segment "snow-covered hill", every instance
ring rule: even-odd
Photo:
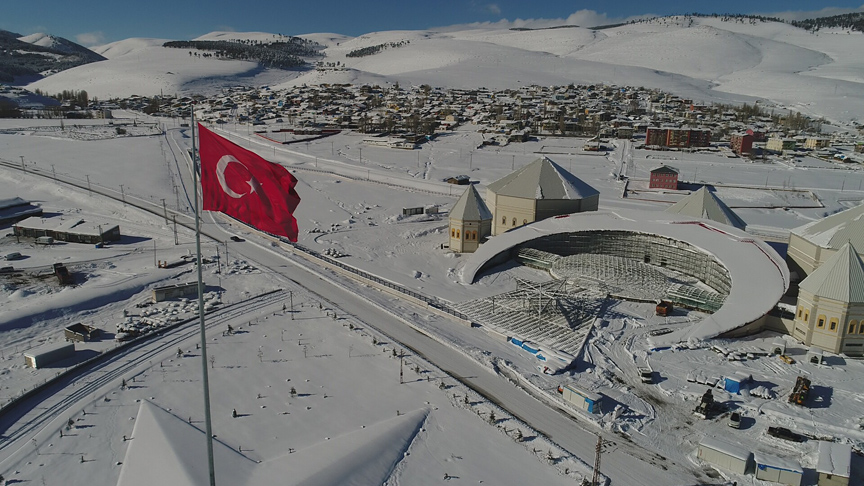
[[[156,40],[130,39],[96,49],[110,60],[75,68],[31,85],[52,92],[62,89],[83,89],[100,98],[138,94],[201,92],[229,84],[254,84],[287,85],[329,83],[394,83],[457,87],[515,88],[527,84],[554,85],[598,83],[652,87],[705,101],[750,102],[759,97],[810,115],[843,121],[864,118],[864,60],[858,52],[864,33],[824,30],[814,34],[780,22],[725,20],[720,18],[679,16],[654,19],[600,30],[577,27],[533,30],[477,29],[458,31],[379,31],[352,38],[335,34],[311,34],[302,36],[325,46],[323,62],[344,64],[346,70],[267,70],[250,63],[190,56],[188,52],[162,48]],[[265,42],[279,38],[279,34],[261,33],[215,32],[199,38],[203,40],[246,39]],[[375,54],[356,57],[358,49],[382,46]]]

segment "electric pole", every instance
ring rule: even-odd
[[[88,188],[88,193],[92,198],[92,193],[91,184],[90,182],[89,175],[84,176],[86,177]]]
[[[124,186],[121,183],[120,188],[121,192],[121,196],[124,206],[126,205],[125,198]]]
[[[163,197],[161,200],[162,201],[164,218],[165,220],[165,224],[168,225],[167,210],[166,201]]]
[[[400,363],[400,384],[403,384],[404,382],[403,364],[404,350],[400,348],[400,355],[399,353]]]
[[[173,215],[173,230],[174,234],[175,246],[180,244],[179,243],[179,242],[177,230],[176,215]]]
[[[291,314],[291,320],[294,320],[293,301],[293,291],[289,291],[290,310]]]

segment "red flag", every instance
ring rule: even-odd
[[[295,190],[296,180],[283,166],[269,162],[256,154],[237,145],[198,124],[199,136],[203,209],[222,212],[266,232],[286,237],[293,242],[297,242],[298,228],[293,213],[300,200]]]

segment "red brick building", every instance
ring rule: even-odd
[[[731,135],[731,145],[733,152],[739,155],[744,154],[748,154],[752,152],[752,148],[754,137],[752,134],[744,133],[736,133]]]
[[[650,171],[649,188],[668,189],[677,190],[678,180],[678,176],[679,174],[677,170],[671,167],[665,165]]]
[[[681,128],[669,128],[647,127],[645,146],[658,146],[679,148],[682,147],[704,147],[710,145],[711,137],[711,131],[707,129]]]

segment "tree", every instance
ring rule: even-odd
[[[294,396],[295,398],[297,393],[295,388],[292,386],[290,390],[290,394],[293,399]]]
[[[490,411],[488,418],[488,422],[491,424],[495,424],[496,422],[496,417],[494,413],[494,411]]]

